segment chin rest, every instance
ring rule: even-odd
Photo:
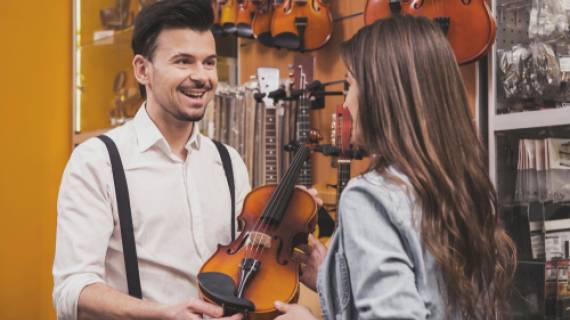
[[[250,311],[254,311],[256,306],[250,301],[243,298],[235,297],[236,287],[232,278],[225,274],[217,272],[204,272],[197,275],[200,288],[205,296],[212,301],[220,305],[224,308],[224,315],[226,316],[238,313],[243,313],[247,314]]]

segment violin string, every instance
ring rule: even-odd
[[[290,169],[287,173],[283,180],[282,184],[282,188],[278,188],[276,193],[272,199],[271,203],[272,207],[268,218],[273,218],[279,213],[277,212],[286,209],[282,207],[284,200],[279,198],[282,198],[284,193],[286,194],[287,190],[294,188],[295,180],[297,174],[293,174],[300,169],[304,161],[305,156],[302,154],[306,153],[306,147],[302,147],[297,151],[300,155],[296,155]],[[266,233],[269,228],[270,224],[265,221],[265,227],[259,236],[259,243],[257,243],[257,247],[253,253],[254,259],[258,259],[262,253],[264,248],[261,242],[261,234]]]
[[[278,187],[275,194],[273,195],[269,206],[265,213],[270,220],[272,218],[278,213],[276,212],[279,208],[280,198],[282,198],[284,193],[287,189],[291,188],[291,184],[294,184],[294,179],[295,175],[291,173],[296,171],[299,166],[299,162],[297,156],[291,165],[292,169],[288,171],[281,184],[281,188]],[[260,232],[256,234],[257,241],[254,240],[254,245],[252,255],[253,259],[258,259],[260,256],[264,248],[261,243],[261,234],[265,234],[271,225],[266,221],[264,223],[264,228]]]
[[[253,233],[253,238],[250,230],[248,237],[251,237],[248,246],[246,246],[245,255],[246,258],[253,258],[255,253],[256,249],[255,247],[261,245],[261,233],[265,233],[269,227],[267,223],[263,221],[265,217],[273,215],[271,214],[266,214],[275,210],[275,205],[273,199],[275,199],[280,195],[272,195],[268,204],[264,209],[261,217],[257,219],[256,223],[252,229]],[[279,191],[277,187],[275,191]]]
[[[254,232],[253,237],[250,242],[250,246],[246,246],[246,250],[245,254],[246,258],[253,258],[257,256],[257,252],[261,245],[263,237],[262,234],[267,232],[269,225],[267,221],[263,221],[268,218],[272,218],[277,206],[277,201],[274,200],[279,198],[281,196],[279,192],[284,189],[280,189],[278,184],[276,189],[272,195],[268,204],[264,210],[260,218],[259,217],[255,225],[252,229]],[[247,236],[251,237],[251,233]]]

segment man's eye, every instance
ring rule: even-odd
[[[206,61],[205,64],[209,66],[216,66],[217,62],[216,60],[208,60],[210,61]]]
[[[181,60],[177,60],[176,63],[179,64],[188,64],[191,62],[187,59],[179,59]]]

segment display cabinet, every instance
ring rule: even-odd
[[[518,258],[514,289],[511,293],[512,315],[514,319],[570,319],[570,289],[569,285],[570,251],[570,36],[568,29],[570,1],[560,0],[549,1],[515,0],[497,0],[492,4],[497,22],[497,39],[490,58],[489,73],[488,135],[490,160],[490,173],[498,194],[498,209],[507,230],[517,246]]]

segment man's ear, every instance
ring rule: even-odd
[[[148,84],[150,75],[149,72],[149,64],[146,58],[145,59],[142,55],[136,54],[138,55],[135,55],[132,61],[134,75],[139,84],[145,86]]]

